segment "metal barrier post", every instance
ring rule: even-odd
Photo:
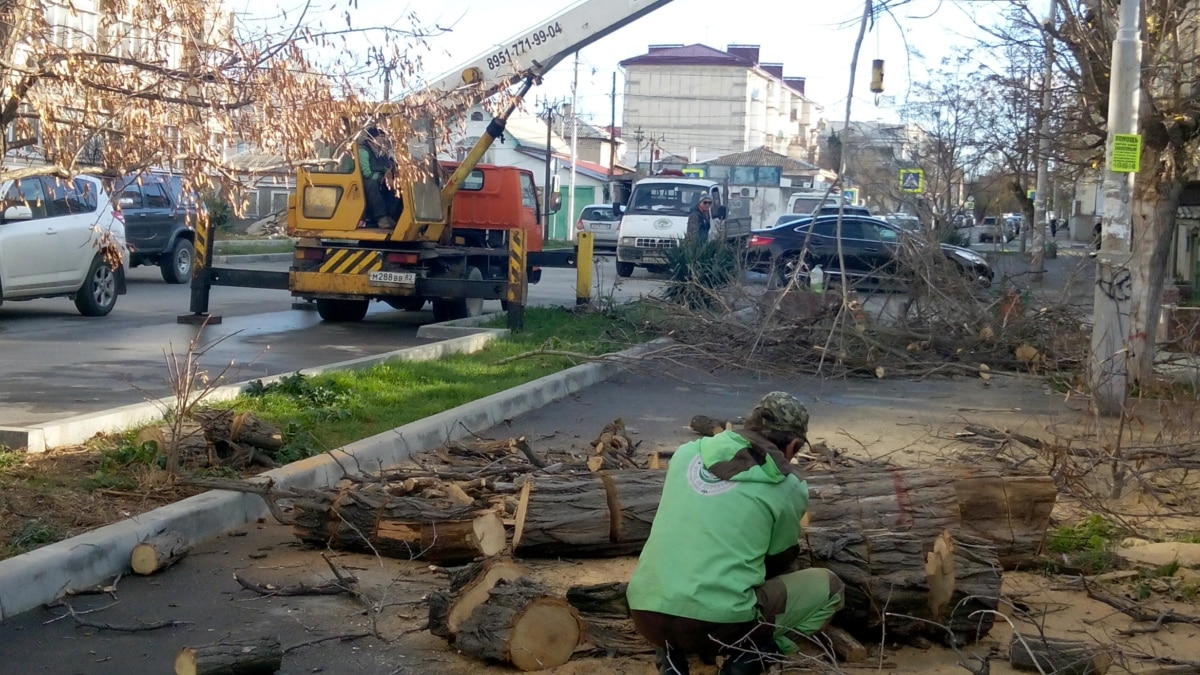
[[[512,229],[509,234],[509,254],[507,299],[507,324],[510,331],[521,331],[524,327],[524,312],[527,296],[527,266],[525,232],[519,229]]]
[[[190,314],[178,315],[177,322],[183,324],[208,325],[221,324],[222,316],[209,314],[209,299],[211,287],[210,278],[210,271],[212,267],[214,227],[210,219],[199,215],[195,230],[193,267],[190,288]]]
[[[584,305],[590,303],[592,281],[593,277],[594,247],[594,232],[578,232],[577,237],[577,260],[576,305]]]

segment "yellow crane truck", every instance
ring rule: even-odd
[[[455,165],[441,166],[429,145],[409,139],[393,139],[392,150],[402,165],[423,168],[391,189],[393,198],[385,228],[367,221],[367,188],[358,154],[354,149],[323,169],[301,168],[287,210],[287,232],[298,240],[293,263],[288,273],[212,267],[211,224],[198,231],[190,310],[180,321],[192,323],[220,321],[208,313],[211,286],[236,286],[288,290],[297,298],[313,302],[325,321],[359,321],[374,299],[402,309],[419,309],[431,301],[435,320],[442,321],[476,315],[485,299],[501,299],[508,309],[510,326],[519,327],[525,298],[525,283],[536,280],[540,267],[578,267],[577,291],[585,302],[591,285],[591,239],[583,233],[577,250],[541,251],[542,220],[531,171],[479,164],[523,98],[548,70],[571,54],[672,0],[585,0],[503,42],[429,86],[478,103],[519,82],[519,88],[468,154]]]

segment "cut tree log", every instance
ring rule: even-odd
[[[1110,651],[1096,643],[1048,638],[1036,636],[1023,636],[1013,635],[1010,644],[1010,663],[1014,669],[1029,672],[1054,673],[1058,675],[1105,675],[1111,666],[1113,661]]]
[[[850,664],[864,662],[869,655],[866,647],[846,631],[834,625],[827,625],[821,632],[828,640],[834,652],[840,660]]]
[[[464,621],[468,619],[475,608],[488,599],[490,590],[501,582],[511,582],[527,574],[524,569],[511,561],[502,559],[491,559],[465,567],[453,576],[448,590],[434,592],[429,597],[429,629],[432,634],[452,640]]]
[[[266,422],[249,412],[238,413],[227,409],[205,409],[194,412],[193,416],[200,424],[209,440],[215,444],[226,442],[232,444],[244,444],[267,450],[279,450],[284,446],[281,430],[277,427]]]
[[[503,551],[507,543],[507,536],[501,517],[493,512],[478,513],[473,507],[456,505],[444,506],[427,499],[405,496],[395,496],[375,486],[344,490],[295,490],[302,496],[293,503],[293,532],[302,541],[315,547],[374,552],[387,557],[426,560],[442,563],[465,562],[494,555]]]
[[[610,658],[651,653],[654,647],[638,634],[634,628],[625,595],[627,584],[620,582],[610,583],[570,587],[566,595],[567,601],[578,611],[585,624],[585,642],[581,650],[585,655],[602,656]]]
[[[699,434],[706,437],[710,437],[722,432],[732,427],[733,423],[727,420],[714,418],[703,415],[696,415],[691,420],[689,424],[690,429]]]
[[[244,675],[273,674],[279,670],[282,663],[283,651],[279,640],[273,636],[254,639],[245,639],[195,647],[183,647],[175,659],[175,675]]]
[[[527,477],[533,484],[519,544],[515,550],[518,555],[533,557],[577,557],[625,555],[639,553],[648,536],[661,494],[665,472],[638,469],[625,471],[601,472],[584,476],[547,476]]]
[[[544,586],[526,577],[510,582],[501,582],[491,589],[487,600],[475,608],[471,615],[461,626],[456,638],[456,647],[464,653],[483,659],[508,663],[524,671],[542,670],[565,664],[582,641],[584,627],[577,611],[563,599],[549,595]]]
[[[148,443],[153,444],[156,453],[160,456],[172,459],[180,466],[203,468],[213,465],[215,457],[213,447],[209,442],[199,424],[192,422],[182,422],[176,431],[171,425],[148,426],[140,430],[135,438],[135,444],[141,446]]]
[[[134,546],[131,552],[130,560],[132,571],[140,575],[149,575],[168,567],[184,557],[188,552],[189,548],[184,538],[180,533],[172,531],[166,531],[148,539]]]
[[[1004,476],[992,474],[959,477],[955,482],[961,520],[965,532],[992,542],[1004,570],[1032,565],[1039,557],[1057,497],[1057,488],[1050,476]]]

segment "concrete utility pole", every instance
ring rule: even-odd
[[[552,225],[551,221],[552,213],[552,176],[553,148],[552,144],[555,104],[547,102],[544,113],[547,127],[546,148],[546,160],[545,179],[543,191],[544,205],[544,239],[550,240],[552,235]]]
[[[1036,280],[1041,282],[1044,271],[1044,258],[1046,245],[1047,211],[1050,190],[1048,176],[1050,139],[1050,110],[1052,103],[1052,89],[1054,54],[1053,39],[1049,30],[1044,30],[1045,58],[1045,65],[1042,84],[1043,91],[1038,151],[1034,207],[1032,271]],[[1057,13],[1057,1],[1051,0],[1050,14],[1047,20],[1047,27],[1054,27]]]
[[[1118,31],[1113,45],[1106,151],[1107,169],[1105,175],[1101,249],[1096,258],[1097,266],[1089,383],[1096,411],[1104,415],[1122,414],[1128,383],[1127,341],[1129,337],[1132,279],[1129,267],[1131,261],[1133,173],[1119,173],[1111,171],[1115,134],[1134,134],[1138,133],[1141,57],[1139,0],[1121,0]]]
[[[611,203],[616,202],[616,193],[614,187],[614,178],[616,151],[616,144],[617,142],[615,133],[616,123],[616,96],[617,74],[614,70],[612,77],[611,106],[610,129],[610,136],[609,161],[607,183],[607,195],[605,201]]]

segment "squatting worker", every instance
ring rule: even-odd
[[[807,439],[808,412],[790,393],[774,392],[764,396],[749,415],[741,432],[727,431],[683,445],[671,458],[659,507],[650,534],[628,587],[627,597],[637,631],[655,646],[660,674],[688,675],[687,655],[695,655],[711,665],[718,655],[725,656],[719,675],[755,675],[767,671],[773,655],[796,651],[794,639],[820,631],[843,604],[843,583],[834,573],[818,568],[795,571],[800,551],[801,520],[807,510],[808,488],[791,459]]]
[[[703,194],[689,215],[686,235],[689,240],[703,242],[708,241],[711,225],[711,218],[712,198],[707,194]]]

